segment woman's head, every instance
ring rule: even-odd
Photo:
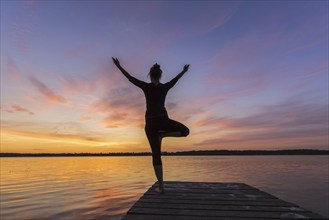
[[[151,81],[154,81],[159,82],[161,78],[162,74],[162,70],[160,69],[160,65],[156,63],[150,68],[150,71],[148,75],[150,76]]]

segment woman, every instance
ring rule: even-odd
[[[153,165],[156,177],[157,177],[159,187],[157,192],[164,193],[163,176],[161,154],[161,142],[163,137],[186,137],[189,133],[189,129],[184,125],[169,118],[165,106],[165,100],[167,93],[188,70],[189,65],[185,65],[182,72],[181,72],[174,78],[170,81],[164,84],[160,83],[160,80],[162,75],[162,71],[157,63],[152,66],[148,75],[151,79],[151,83],[147,83],[139,80],[133,77],[123,68],[122,68],[118,59],[112,57],[114,63],[123,74],[132,83],[143,90],[146,98],[146,107],[147,109],[145,115],[145,130],[152,152]]]

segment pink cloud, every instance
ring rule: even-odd
[[[87,121],[88,121],[92,119],[91,117],[87,116],[81,116],[80,119],[80,121],[84,121],[82,122]]]
[[[124,77],[120,71],[115,69],[111,59],[99,61],[95,73],[77,77],[73,77],[63,75],[58,77],[58,82],[60,86],[61,96],[52,91],[43,83],[36,79],[30,79],[38,89],[43,91],[43,94],[46,94],[49,99],[54,99],[61,103],[64,102],[64,97],[76,96],[80,101],[75,105],[84,112],[82,117],[80,117],[80,121],[86,121],[95,120],[101,125],[108,128],[127,127],[141,127],[142,125],[145,108],[145,101],[141,90],[133,85]]]
[[[15,60],[13,58],[9,57],[7,59],[7,64],[6,62],[7,71],[12,77],[16,79],[20,77],[21,73],[21,72],[17,65]]]
[[[73,46],[66,51],[65,57],[68,59],[73,59],[78,58],[82,56],[88,55],[95,54],[97,44],[90,44],[92,43],[87,44],[83,43],[85,44],[78,44]]]
[[[290,92],[293,91],[297,91],[305,87],[311,83],[314,80],[322,76],[323,75],[328,73],[328,63],[327,61],[323,61],[325,62],[317,63],[314,65],[309,66],[297,73],[297,75],[293,77],[290,81],[294,82],[290,85],[284,88],[285,90]]]
[[[292,97],[280,103],[261,107],[259,111],[251,115],[243,117],[218,117],[211,115],[195,122],[193,127],[197,130],[207,128],[211,136],[199,142],[195,145],[212,146],[232,146],[232,144],[242,146],[252,146],[256,144],[262,148],[261,144],[269,144],[283,146],[282,145],[300,147],[307,143],[308,147],[314,147],[315,145],[324,146],[328,143],[328,138],[327,134],[328,128],[328,106],[308,102],[302,97]],[[205,134],[200,133],[201,137]],[[313,141],[314,145],[310,146]]]
[[[126,112],[119,112],[117,111],[113,114],[109,115],[104,118],[101,122],[104,126],[104,127],[109,128],[113,128],[124,127],[126,125],[126,121],[128,113]]]
[[[225,136],[217,138],[203,140],[195,143],[194,145],[204,149],[217,149],[221,148],[226,149],[274,149],[299,148],[310,148],[327,149],[328,143],[328,139],[327,135],[322,131],[313,131],[311,132],[307,130],[297,130],[288,132],[282,131],[278,131],[270,133],[265,132],[256,134],[237,134],[229,136]],[[302,135],[298,138],[296,138],[296,135]]]
[[[106,62],[102,62],[97,73],[88,78],[78,79],[71,79],[61,78],[61,91],[65,91],[65,94],[68,94],[67,90],[72,89],[71,94],[74,93],[81,94],[82,92],[86,94],[92,94],[94,98],[89,102],[85,103],[84,112],[84,117],[96,116],[96,118],[100,118],[99,123],[101,125],[108,128],[125,127],[142,127],[145,111],[145,103],[143,91],[131,84],[119,71],[114,69],[114,65],[108,59]]]
[[[137,88],[126,88],[124,92],[114,90],[105,97],[98,100],[90,105],[88,110],[86,114],[98,114],[103,118],[100,122],[103,126],[108,128],[123,127],[140,127],[143,122],[144,118],[145,106],[145,101],[142,92]]]
[[[112,62],[109,57],[107,60],[98,60],[95,64],[95,70],[91,73],[83,72],[73,76],[68,74],[64,74],[58,75],[56,80],[59,85],[59,89],[64,96],[77,96],[81,95],[90,94],[97,96],[98,94],[102,94],[107,93],[112,90],[122,86],[122,84],[125,80],[123,76],[119,73],[114,71],[114,63],[112,67]]]
[[[90,77],[79,76],[79,77],[68,76],[62,75],[63,76],[59,76],[59,77],[60,91],[67,96],[83,94],[88,94],[93,92],[96,86],[95,84],[95,80]]]
[[[10,109],[6,110],[7,112],[12,113],[21,112],[25,112],[31,115],[34,115],[34,112],[31,111],[26,108],[23,107],[16,104],[13,104]]]
[[[28,27],[22,27],[15,22],[11,22],[12,36],[16,44],[16,46],[20,52],[26,54],[29,50],[28,35],[31,33],[32,29]]]
[[[95,89],[103,94],[105,93],[105,94],[114,92],[116,93],[122,91],[121,87],[122,88],[126,88],[127,85],[129,85],[129,82],[115,66],[112,61],[109,56],[109,58],[101,60],[97,63],[97,69],[95,74],[89,80],[89,81]],[[126,70],[130,72],[129,68],[125,66]],[[118,95],[120,94],[115,94]]]
[[[29,0],[25,1],[29,6],[34,7],[37,5],[37,0]]]
[[[46,85],[38,79],[34,77],[30,77],[29,79],[30,81],[37,89],[41,94],[47,100],[51,102],[55,102],[63,104],[66,104],[68,101],[62,96],[58,94],[57,94]]]

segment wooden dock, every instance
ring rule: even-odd
[[[143,196],[134,204],[123,218],[123,220],[216,220],[254,220],[267,219],[327,219],[319,215],[304,209],[294,204],[281,200],[272,195],[253,187],[243,183],[226,183],[204,182],[179,182],[165,181],[165,194],[160,194],[155,191],[157,183],[153,184]]]

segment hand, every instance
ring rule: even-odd
[[[120,63],[118,59],[113,57],[112,58],[112,59],[115,65],[118,67],[120,66]]]
[[[186,64],[183,69],[184,72],[187,72],[189,67],[189,64]]]

